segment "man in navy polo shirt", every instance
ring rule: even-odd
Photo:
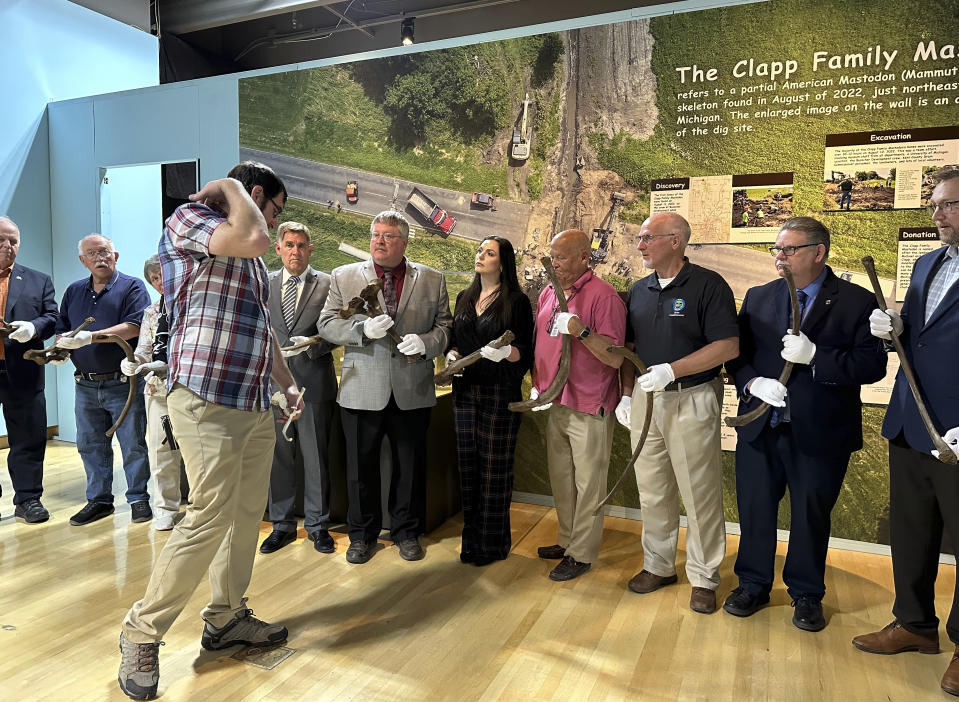
[[[77,445],[87,477],[86,505],[69,520],[73,526],[85,525],[114,513],[112,488],[113,468],[112,440],[104,435],[119,416],[128,398],[129,382],[137,382],[139,386],[127,416],[117,431],[128,488],[126,497],[131,506],[132,522],[145,522],[152,519],[147,484],[150,474],[145,438],[146,420],[142,379],[125,377],[120,371],[120,362],[126,357],[123,349],[116,343],[94,343],[94,335],[113,334],[136,343],[143,311],[151,303],[144,284],[140,279],[123,274],[115,269],[118,256],[111,240],[99,234],[91,234],[78,242],[79,260],[92,274],[70,285],[64,293],[57,330],[61,335],[77,327],[89,316],[97,320],[85,330],[72,337],[58,336],[56,347],[70,350],[75,369],[75,407],[77,431]]]

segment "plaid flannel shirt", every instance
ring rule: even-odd
[[[269,409],[269,384],[272,367],[272,340],[267,300],[269,292],[267,270],[261,258],[215,256],[209,253],[209,242],[216,227],[227,219],[223,213],[202,204],[190,203],[178,207],[166,222],[158,250],[163,272],[163,292],[170,317],[168,391],[177,381],[213,404],[248,411],[265,411]]]

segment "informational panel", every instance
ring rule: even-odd
[[[673,212],[680,214],[689,221],[692,231],[692,243],[759,243],[775,241],[780,226],[793,215],[793,173],[769,173],[761,174],[662,179],[650,181],[650,213]]]
[[[926,205],[937,178],[945,170],[959,169],[959,127],[930,127],[826,135],[825,140],[823,210],[875,210],[914,209]]]
[[[904,301],[910,282],[914,263],[921,256],[937,249],[942,246],[938,231],[935,227],[916,227],[912,228],[900,228],[898,236],[896,292],[895,299],[898,303]]]

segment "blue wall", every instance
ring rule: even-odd
[[[53,271],[53,251],[50,178],[50,148],[46,108],[48,103],[79,96],[158,84],[158,41],[150,35],[65,0],[3,0],[0,5],[0,94],[4,95],[4,105],[0,112],[0,212],[16,221],[21,231],[20,263],[49,273]],[[55,369],[48,370],[48,424],[57,424]],[[54,280],[59,295],[66,283]],[[5,426],[0,420],[0,434],[5,433]]]

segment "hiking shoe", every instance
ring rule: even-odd
[[[109,504],[92,502],[88,502],[82,509],[70,518],[69,523],[74,526],[82,526],[101,519],[114,513],[114,508],[113,504]]]
[[[212,651],[227,648],[235,645],[258,646],[271,646],[283,643],[287,640],[288,630],[283,625],[266,623],[254,617],[251,608],[242,608],[236,615],[234,619],[222,628],[217,628],[206,622],[201,639],[201,644],[204,649]]]
[[[121,661],[118,676],[118,682],[121,689],[130,698],[138,700],[148,700],[156,697],[159,676],[158,655],[159,647],[163,642],[148,643],[142,644],[129,641],[122,633],[119,640],[119,646],[121,653]]]
[[[15,506],[15,517],[22,519],[27,523],[32,524],[46,522],[50,516],[49,512],[43,507],[39,499],[31,499],[19,504]]]
[[[151,521],[153,518],[153,514],[148,500],[142,500],[131,503],[131,521],[134,523],[141,523]]]

